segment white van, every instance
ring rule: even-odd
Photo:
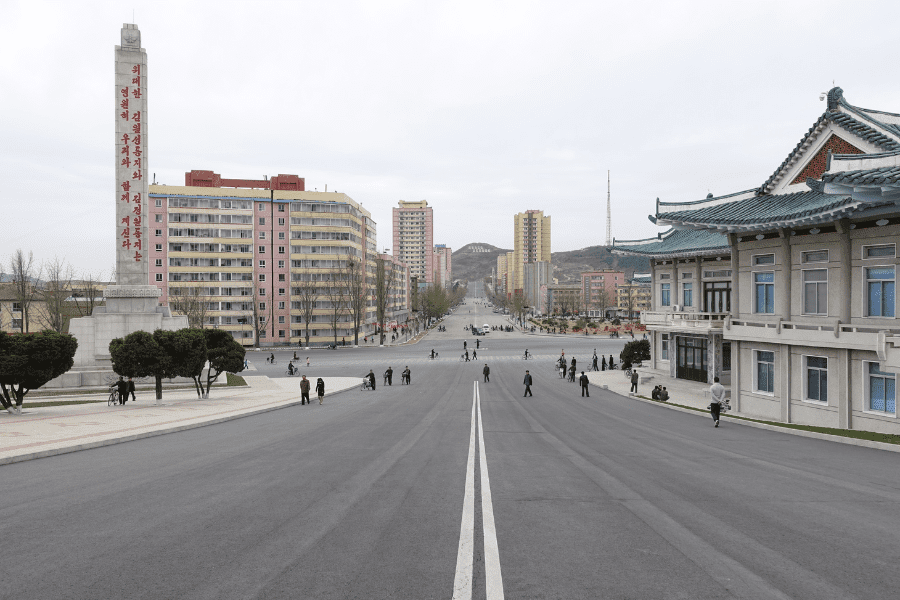
[[[484,335],[488,334],[490,330],[490,326],[488,324],[484,324],[482,330],[482,334]]]

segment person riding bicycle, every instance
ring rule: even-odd
[[[272,353],[269,358],[268,361],[269,363],[274,364],[275,360],[274,353]]]
[[[435,357],[435,352],[433,348],[431,351],[431,359],[434,359]]]
[[[526,348],[524,353],[524,357],[526,360],[530,358],[531,356],[529,353],[528,349]]]
[[[294,375],[295,368],[292,361],[290,362],[289,362],[287,370],[289,375],[292,376]]]

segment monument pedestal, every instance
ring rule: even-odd
[[[74,365],[71,370],[47,383],[44,388],[63,388],[107,385],[107,379],[114,375],[109,352],[109,344],[113,339],[123,337],[135,331],[144,331],[151,333],[157,329],[176,330],[188,327],[187,316],[172,316],[168,307],[159,305],[158,300],[162,290],[153,285],[134,285],[130,286],[110,286],[104,291],[105,305],[94,310],[91,316],[70,320],[69,333],[77,339],[78,347],[74,359]]]

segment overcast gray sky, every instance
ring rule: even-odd
[[[232,179],[289,173],[305,176],[308,189],[343,191],[373,212],[382,249],[391,245],[390,210],[399,200],[428,200],[435,213],[435,242],[458,248],[473,241],[512,248],[512,214],[538,208],[553,217],[553,251],[568,250],[604,243],[607,169],[612,172],[613,235],[621,240],[648,237],[659,231],[647,219],[655,200],[692,200],[746,189],[762,184],[826,107],[817,97],[837,82],[851,104],[900,113],[896,41],[900,3],[807,1],[749,2],[382,1],[372,2],[49,2],[0,0],[0,197],[3,209],[0,254],[4,267],[14,249],[33,250],[37,260],[63,256],[79,270],[109,271],[114,263],[113,68],[120,27],[135,16],[149,60],[149,165],[160,183],[183,185],[185,170],[210,169]]]

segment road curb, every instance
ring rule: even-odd
[[[299,405],[301,401],[292,401],[282,405],[263,408],[240,414],[221,417],[206,421],[190,424],[175,426],[165,429],[150,431],[107,440],[98,441],[61,448],[46,450],[4,458],[0,458],[0,466],[21,462],[107,446],[198,428],[221,423]],[[334,392],[332,396],[352,390],[359,386],[352,386],[346,389]]]
[[[731,418],[726,415],[721,415],[720,420],[735,424],[742,425],[799,436],[851,445],[900,453],[900,445],[890,444],[868,440],[864,440],[795,429],[786,427]],[[679,406],[662,403],[635,396],[627,396],[611,390],[607,387],[590,384],[605,390],[624,398],[636,400],[641,402],[706,418],[710,418],[707,414]]]

